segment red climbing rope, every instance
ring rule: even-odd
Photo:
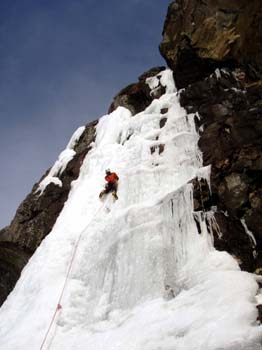
[[[55,320],[57,314],[62,308],[62,304],[61,304],[65,289],[67,284],[68,278],[72,268],[73,262],[75,258],[78,247],[83,233],[86,230],[98,213],[103,207],[104,206],[101,206],[94,215],[93,219],[91,219],[91,220],[81,232],[74,247],[74,250],[71,259],[68,269],[65,279],[64,283],[57,305],[50,323],[44,338],[41,345],[40,350],[42,350],[46,342],[51,329]],[[53,337],[49,345],[50,346],[53,339]]]

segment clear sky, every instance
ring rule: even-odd
[[[115,94],[127,85],[135,81],[140,74],[152,67],[165,64],[158,51],[164,20],[170,0],[99,0],[0,0],[0,116],[1,120],[0,137],[0,228],[10,223],[19,204],[31,190],[33,185],[54,162],[76,128],[105,114]]]

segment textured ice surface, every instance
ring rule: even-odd
[[[56,318],[43,349],[84,350],[253,350],[261,349],[261,329],[256,323],[256,301],[257,285],[252,274],[241,272],[235,260],[225,252],[218,252],[213,248],[212,235],[208,232],[206,222],[214,219],[211,213],[193,213],[191,179],[203,176],[209,181],[209,168],[203,168],[201,154],[197,146],[198,138],[194,123],[194,115],[188,115],[180,105],[170,70],[161,73],[161,83],[167,86],[167,93],[153,102],[145,111],[132,117],[127,109],[120,107],[112,113],[101,118],[98,125],[95,145],[84,161],[78,180],[74,182],[68,199],[52,231],[43,242],[24,270],[17,285],[0,311],[0,339],[3,350],[39,350],[57,305],[75,244],[81,233],[81,239],[61,304],[62,308]],[[115,202],[110,194],[103,203],[97,198],[103,184],[104,172],[107,167],[119,174],[119,200]],[[160,112],[164,108],[168,108],[166,125],[160,129],[160,121],[163,116]],[[195,222],[196,217],[202,230],[199,235]]]

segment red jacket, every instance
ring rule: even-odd
[[[105,177],[105,180],[108,182],[114,182],[118,181],[119,178],[117,174],[115,173],[111,173]]]

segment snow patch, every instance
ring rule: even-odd
[[[156,93],[161,87],[162,86],[166,88],[166,94],[174,93],[176,90],[176,88],[173,80],[172,77],[173,74],[171,70],[166,70],[159,73],[155,76],[147,78],[146,81],[146,82],[151,90],[151,91],[150,95],[154,96]]]
[[[57,177],[50,176],[46,176],[41,182],[38,187],[37,192],[41,191],[40,192],[39,196],[40,194],[41,196],[47,186],[52,183],[60,187],[63,185],[61,180]]]
[[[215,75],[217,79],[221,79],[221,74],[220,69],[217,68],[215,71]]]

